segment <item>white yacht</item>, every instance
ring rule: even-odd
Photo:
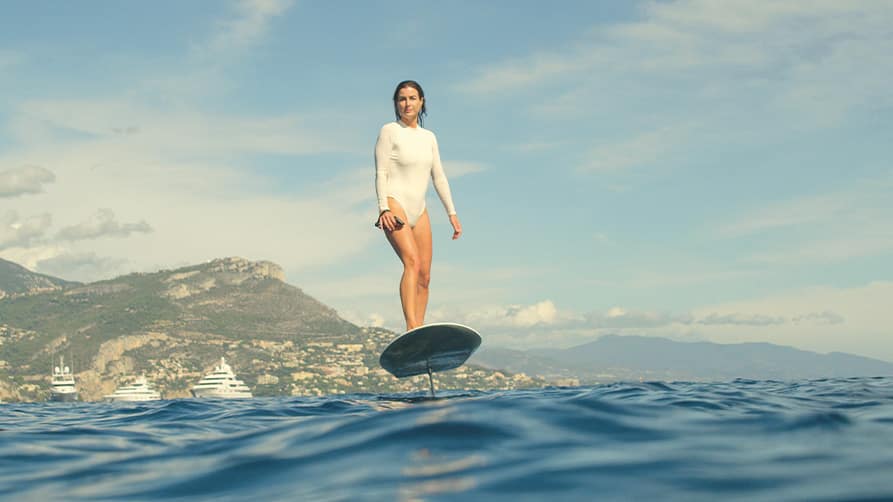
[[[113,402],[130,401],[152,401],[161,399],[160,393],[150,384],[144,376],[139,376],[131,383],[127,385],[119,386],[114,393],[104,396],[105,400]]]
[[[222,398],[226,399],[241,398],[249,398],[253,397],[248,387],[240,380],[236,378],[231,368],[225,361],[224,357],[221,357],[219,364],[215,366],[214,370],[201,379],[198,384],[192,387],[191,391],[194,397],[201,398]]]
[[[78,392],[76,386],[74,375],[69,367],[64,365],[64,357],[60,357],[59,366],[54,366],[51,381],[51,391],[50,400],[55,401],[68,402],[78,400]]]

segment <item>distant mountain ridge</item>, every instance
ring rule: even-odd
[[[80,283],[69,281],[46,275],[33,272],[13,262],[0,258],[0,298],[14,295],[39,293],[58,290],[73,286],[79,285]]]
[[[708,342],[680,342],[658,337],[606,335],[594,341],[567,349],[546,349],[522,351],[484,346],[472,359],[478,364],[550,378],[577,378],[584,383],[624,380],[652,379],[657,380],[725,380],[741,378],[790,380],[794,379],[893,375],[893,363],[840,352],[821,354],[768,343],[719,344]]]

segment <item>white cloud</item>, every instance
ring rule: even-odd
[[[697,324],[712,325],[731,325],[762,326],[781,325],[788,322],[786,318],[775,316],[769,316],[758,314],[747,314],[733,313],[720,315],[713,313],[697,320]]]
[[[484,171],[487,169],[487,166],[479,162],[467,161],[444,161],[443,166],[445,172],[450,179],[459,177]]]
[[[678,258],[672,264],[672,270],[643,265],[617,279],[601,279],[591,286],[607,288],[618,288],[626,286],[636,289],[663,290],[676,290],[689,286],[697,285],[730,283],[741,279],[753,278],[758,272],[745,268],[733,268],[725,264],[716,265],[702,262],[691,262]]]
[[[639,20],[602,29],[596,26],[590,36],[553,52],[539,52],[524,59],[488,65],[468,87],[492,93],[494,84],[500,89],[506,86],[535,85],[554,79],[597,70],[603,75],[634,70],[652,72],[698,67],[741,67],[782,72],[786,69],[780,64],[811,56],[814,61],[836,49],[855,49],[849,43],[857,41],[866,45],[877,42],[889,45],[889,20],[893,14],[885,1],[850,3],[829,1],[806,4],[788,3],[782,6],[778,2],[739,0],[717,4],[708,0],[679,0],[646,3]]]
[[[889,223],[893,218],[893,207],[890,196],[893,191],[893,179],[888,175],[872,179],[859,180],[834,192],[800,197],[770,203],[752,210],[710,231],[711,235],[717,235],[727,238],[757,238],[773,232],[779,237],[796,232],[798,237],[795,243],[788,243],[783,239],[772,241],[761,240],[756,250],[743,260],[747,263],[783,265],[834,263],[857,258],[893,253],[893,228]]]
[[[538,53],[528,57],[516,59],[487,67],[478,71],[476,77],[461,84],[458,89],[468,92],[485,95],[539,84],[550,79],[558,77],[565,77],[570,73],[580,72],[580,64],[584,58],[563,56],[556,53]]]
[[[792,245],[777,245],[772,249],[753,253],[745,257],[742,261],[759,265],[793,266],[816,265],[846,262],[855,259],[879,256],[887,256],[893,254],[893,231],[887,223],[879,222],[866,227],[852,227],[840,232],[834,232],[820,238],[804,239]]]
[[[754,299],[701,307],[691,313],[697,319],[784,319],[781,323],[776,322],[760,324],[742,322],[700,327],[702,333],[712,341],[727,342],[767,341],[821,352],[838,351],[854,353],[893,361],[893,340],[890,336],[890,328],[893,324],[893,313],[888,306],[893,295],[893,281],[876,281],[862,286],[841,288],[819,287],[794,290]]]
[[[50,214],[44,213],[22,219],[16,211],[8,211],[4,213],[0,213],[0,250],[11,248],[27,246],[42,239],[51,225],[52,219]]]
[[[813,312],[803,315],[792,317],[791,321],[795,323],[799,323],[803,322],[821,324],[843,324],[846,320],[842,315],[826,310],[821,312]]]
[[[549,141],[533,140],[519,144],[510,146],[509,149],[513,151],[524,153],[539,152],[543,152],[567,147],[570,143],[566,140],[553,140]]]
[[[230,17],[219,22],[215,32],[205,44],[195,48],[199,53],[208,52],[219,54],[225,54],[256,45],[267,33],[273,20],[287,11],[293,3],[291,0],[239,0],[234,5],[234,11]]]
[[[251,155],[271,153],[298,155],[336,147],[325,138],[302,130],[297,119],[245,119],[217,116],[187,109],[148,108],[124,100],[33,102],[19,108],[12,122],[37,126],[18,128],[20,148],[0,153],[0,165],[33,164],[51,166],[56,176],[56,188],[51,192],[15,201],[20,214],[51,213],[57,228],[75,227],[85,230],[79,216],[89,207],[110,207],[123,223],[112,220],[109,229],[130,234],[127,239],[69,242],[57,254],[94,254],[104,257],[127,257],[135,270],[234,255],[275,260],[289,270],[332,262],[360,252],[377,235],[371,227],[372,204],[360,208],[344,207],[342,192],[372,199],[371,167],[366,177],[339,183],[317,182],[299,187],[300,193],[273,195],[276,182],[254,172],[247,160]],[[40,129],[58,127],[85,133],[78,141],[56,138]],[[24,244],[21,231],[14,240],[5,229],[7,243]],[[94,230],[109,224],[108,218],[94,218]],[[132,232],[148,228],[139,221],[151,221],[152,235]],[[295,169],[314,168],[295,157]],[[89,279],[106,278],[118,268]],[[59,237],[73,237],[66,232]]]
[[[104,158],[113,165],[128,166],[122,169],[92,169],[95,157],[92,147],[81,151],[69,150],[62,156],[67,164],[65,172],[60,173],[60,190],[49,199],[27,203],[34,208],[51,208],[64,231],[59,234],[60,238],[97,237],[107,232],[130,236],[125,239],[78,240],[65,244],[64,254],[94,253],[104,257],[126,257],[134,270],[150,270],[154,267],[183,263],[194,263],[222,256],[236,255],[256,259],[271,259],[292,272],[306,266],[327,264],[361,252],[378,235],[371,227],[369,210],[347,210],[325,191],[306,187],[308,195],[277,196],[252,188],[259,181],[244,171],[224,166],[213,167],[146,158],[133,152],[120,158]],[[89,224],[71,219],[84,210],[83,193],[95,194],[88,203],[114,208],[127,216],[122,224],[117,218],[97,217]],[[140,220],[151,219],[153,233],[133,232],[148,229]],[[98,279],[117,273],[117,269],[95,276],[81,279]]]
[[[688,134],[689,126],[676,124],[672,127],[666,127],[640,134],[628,139],[594,148],[588,153],[589,160],[580,168],[585,171],[602,171],[621,170],[655,162],[663,158],[677,147]]]
[[[562,308],[550,300],[526,304],[439,303],[429,308],[427,322],[447,321],[463,323],[478,329],[488,345],[523,349],[533,347],[568,347],[590,341],[605,334],[658,336],[678,340],[725,343],[766,342],[819,352],[839,351],[893,361],[893,342],[889,327],[893,325],[893,312],[889,308],[889,299],[893,297],[893,281],[878,281],[855,287],[817,287],[792,290],[767,296],[727,303],[702,305],[687,312],[666,312],[619,306],[585,314]],[[402,320],[399,316],[399,300],[394,286],[388,310],[393,316],[382,316],[382,324],[398,331],[402,329]],[[363,325],[368,322],[369,316],[356,314],[349,318]]]
[[[846,226],[859,225],[873,221],[888,220],[892,215],[893,207],[889,196],[893,189],[893,172],[887,175],[871,179],[856,180],[849,185],[829,193],[801,196],[787,200],[767,203],[751,210],[719,228],[717,233],[722,236],[736,237],[754,234],[777,229],[788,229],[799,226],[818,226],[825,227],[832,222],[846,222]]]
[[[305,117],[285,112],[274,116],[242,116],[200,109],[208,93],[217,93],[230,82],[222,70],[240,51],[262,43],[275,17],[282,15],[292,2],[246,1],[235,4],[230,17],[219,23],[210,38],[196,42],[195,51],[177,68],[142,76],[131,92],[101,99],[33,99],[12,105],[6,125],[12,147],[0,152],[0,165],[38,165],[50,167],[57,178],[55,191],[17,201],[16,210],[22,214],[50,213],[60,238],[96,237],[110,233],[128,237],[123,239],[40,241],[32,230],[27,240],[21,226],[13,236],[9,223],[3,229],[5,242],[19,246],[3,252],[33,266],[43,261],[62,273],[69,266],[85,280],[101,279],[120,272],[119,261],[126,259],[130,270],[148,270],[229,255],[276,261],[292,272],[308,266],[330,263],[361,252],[375,236],[368,214],[375,209],[343,207],[340,189],[360,194],[356,184],[333,185],[317,181],[296,188],[297,193],[281,194],[277,180],[255,172],[258,155],[294,156],[294,170],[318,168],[314,163],[303,163],[299,156],[328,152],[350,153],[351,145],[364,145],[341,126],[340,117]],[[87,223],[81,220],[85,212],[97,207],[113,208],[114,218],[100,213]],[[371,191],[371,173],[363,182],[365,192]],[[173,87],[157,86],[169,79],[178,80]]]
[[[127,237],[133,233],[149,233],[153,229],[144,221],[133,223],[121,223],[115,220],[114,212],[109,209],[100,209],[87,220],[76,225],[63,228],[57,234],[56,238],[65,241],[72,241],[110,237]]]
[[[49,142],[61,145],[65,143],[52,135],[55,130],[76,131],[91,139],[90,143],[112,154],[127,151],[178,157],[197,156],[225,159],[235,155],[256,153],[297,155],[342,150],[332,133],[325,135],[318,131],[327,129],[318,121],[291,115],[272,117],[255,117],[233,116],[180,107],[150,107],[128,99],[106,99],[102,100],[34,100],[21,104],[11,120],[11,130],[21,145],[44,145]]]
[[[718,3],[707,0],[681,0],[645,3],[636,21],[604,27],[598,24],[586,35],[547,51],[540,50],[526,57],[482,64],[471,79],[458,85],[461,90],[490,97],[497,93],[505,96],[545,87],[556,90],[546,102],[531,100],[530,108],[566,120],[569,114],[607,116],[636,113],[637,101],[653,100],[663,108],[678,107],[685,112],[709,115],[723,108],[745,116],[765,113],[768,105],[777,121],[779,112],[795,113],[801,125],[807,122],[820,125],[834,122],[853,109],[878,107],[893,102],[893,90],[888,84],[893,73],[893,62],[887,55],[893,51],[893,11],[885,1],[846,2],[820,1],[810,3],[734,0]],[[680,118],[680,111],[665,120],[668,125]],[[650,114],[659,114],[661,110],[647,105]],[[728,128],[728,116],[723,123]]]
[[[96,253],[84,253],[60,254],[47,258],[35,260],[33,270],[67,280],[81,281],[86,282],[98,276],[105,276],[114,271],[125,271],[128,260],[97,256]]]
[[[622,308],[616,306],[603,313],[591,313],[587,315],[583,324],[588,327],[596,329],[648,329],[668,326],[680,323],[685,324],[691,321],[689,316],[682,316],[665,313]]]
[[[464,313],[462,320],[466,323],[473,326],[494,327],[514,327],[529,328],[534,326],[554,324],[566,320],[551,300],[545,300],[529,305],[508,305],[504,306],[498,305],[482,306]]]
[[[209,32],[196,37],[180,66],[169,72],[143,76],[139,83],[133,83],[135,91],[143,94],[147,102],[178,103],[187,103],[192,100],[206,100],[212,96],[223,99],[236,86],[228,74],[234,63],[241,61],[252,49],[262,45],[271,32],[276,18],[286,13],[293,3],[291,0],[234,0],[226,3],[226,13],[213,23]],[[224,4],[219,2],[212,5]]]
[[[613,307],[603,313],[590,313],[585,316],[585,320],[581,325],[600,330],[615,331],[619,330],[626,331],[665,329],[688,329],[698,326],[748,326],[759,327],[807,325],[814,326],[845,323],[846,318],[830,310],[799,312],[790,310],[784,314],[749,311],[737,311],[720,308],[720,312],[708,312],[709,307],[697,308],[697,314],[691,313],[678,314]]]
[[[0,171],[0,198],[5,197],[13,197],[25,194],[34,194],[42,192],[44,185],[55,181],[55,176],[51,171],[39,166],[29,165],[19,168]]]

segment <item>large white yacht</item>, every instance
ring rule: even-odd
[[[248,387],[240,380],[236,378],[231,368],[225,361],[224,357],[221,357],[219,364],[215,366],[214,370],[201,379],[198,384],[192,387],[191,391],[194,397],[201,398],[223,398],[227,399],[238,398],[249,398],[253,397]]]
[[[59,366],[54,366],[51,381],[51,389],[50,400],[55,401],[68,402],[78,400],[78,392],[76,386],[74,375],[69,367],[64,365],[64,357],[60,356]]]
[[[139,376],[131,383],[127,385],[119,386],[114,393],[104,396],[105,400],[113,402],[130,401],[152,401],[161,399],[160,393],[150,384],[144,376]]]

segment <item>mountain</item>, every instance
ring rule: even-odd
[[[132,274],[105,281],[79,285],[66,283],[68,287],[23,295],[12,295],[0,300],[0,400],[30,400],[46,398],[50,370],[60,355],[76,374],[83,397],[92,401],[112,392],[126,375],[144,374],[169,397],[189,396],[189,388],[223,356],[257,395],[316,395],[347,392],[390,392],[425,389],[428,378],[396,380],[378,366],[378,355],[397,334],[385,330],[359,327],[341,318],[336,311],[285,282],[282,268],[270,262],[253,262],[239,258],[225,258],[174,270]],[[436,375],[441,388],[509,388],[534,381],[526,377],[466,366],[456,371]],[[10,287],[0,280],[0,288]]]
[[[13,295],[32,294],[58,290],[78,285],[81,283],[72,282],[49,276],[32,272],[17,264],[0,258],[0,299]]]
[[[719,344],[706,342],[681,342],[655,337],[606,335],[594,341],[567,349],[547,349],[524,351],[484,347],[472,358],[475,363],[550,379],[573,378],[585,383],[592,383],[619,380],[726,380],[738,378],[789,380],[813,378],[893,375],[893,363],[839,352],[822,354],[766,343]]]

